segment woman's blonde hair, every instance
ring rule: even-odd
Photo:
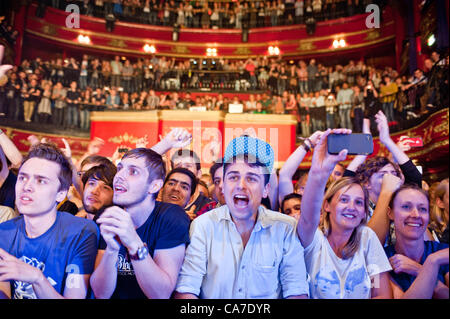
[[[433,201],[430,203],[432,207],[431,206],[430,219],[430,227],[434,230],[439,233],[443,232],[447,226],[449,222],[449,216],[445,213],[445,209],[439,207],[436,202],[439,197],[442,202],[447,191],[447,186],[449,183],[449,178],[445,178],[447,179],[442,180],[439,184],[434,191]]]
[[[360,240],[362,227],[367,223],[369,214],[369,197],[368,192],[355,177],[343,177],[330,185],[327,190],[325,194],[324,199],[321,210],[322,218],[319,227],[323,233],[326,238],[331,234],[332,230],[330,220],[330,212],[325,210],[325,205],[326,203],[330,204],[335,195],[341,190],[344,189],[343,192],[347,191],[351,186],[355,185],[359,186],[363,190],[364,196],[364,202],[365,216],[361,222],[354,230],[349,240],[341,252],[343,259],[351,258],[355,254],[359,247]]]

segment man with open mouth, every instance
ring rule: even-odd
[[[20,216],[0,224],[0,299],[5,297],[16,299],[52,299],[67,298],[82,299],[86,298],[89,282],[89,278],[94,268],[94,263],[97,250],[99,232],[94,222],[73,216],[66,212],[57,211],[57,204],[65,198],[72,181],[72,167],[68,160],[59,149],[51,144],[38,144],[32,148],[20,167],[15,189],[16,193],[16,204]]]
[[[164,299],[169,298],[174,290],[179,271],[184,257],[186,245],[189,241],[189,219],[183,209],[177,205],[156,201],[156,196],[163,184],[165,176],[165,168],[161,155],[151,149],[141,148],[128,151],[117,165],[117,171],[113,181],[113,206],[107,208],[96,221],[100,226],[101,238],[94,272],[90,281],[95,297],[101,299],[141,299],[145,298]]]
[[[223,162],[223,192],[226,204],[199,216],[191,222],[190,237],[191,242],[188,247],[176,288],[175,298],[201,298],[210,299],[237,298],[241,299],[256,298],[307,298],[309,293],[302,247],[295,232],[296,220],[292,217],[269,210],[261,205],[262,198],[268,195],[268,184],[274,161],[274,152],[271,146],[262,140],[247,136],[241,136],[231,141],[226,149]]]

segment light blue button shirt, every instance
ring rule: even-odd
[[[231,217],[228,207],[225,205],[210,211],[198,217],[192,222],[190,230],[190,241],[178,280],[176,291],[183,293],[190,293],[206,299],[217,299],[284,298],[296,295],[309,295],[309,291],[304,256],[304,250],[296,234],[296,220],[289,216],[259,206],[257,221],[245,248],[240,235]]]

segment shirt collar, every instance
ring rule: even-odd
[[[269,220],[270,218],[267,213],[267,208],[263,207],[265,206],[260,205],[258,209],[258,213],[257,220],[254,227],[254,231],[258,231],[269,227],[272,225]],[[233,222],[231,216],[229,209],[227,205],[223,205],[218,208],[218,211],[217,216],[219,221],[223,220],[227,220],[228,221]]]

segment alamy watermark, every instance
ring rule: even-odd
[[[366,18],[365,23],[366,27],[370,29],[373,28],[380,28],[380,9],[378,5],[374,4],[369,4],[366,8],[365,12],[367,13],[371,12],[370,13]]]

